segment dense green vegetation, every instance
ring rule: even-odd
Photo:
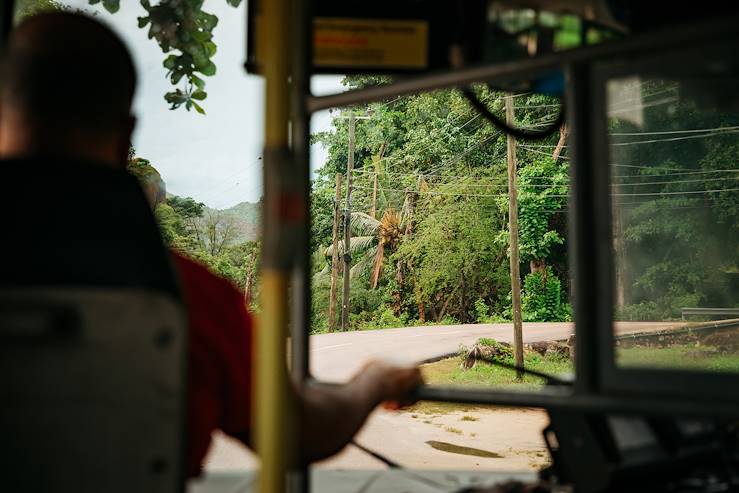
[[[352,221],[351,324],[354,329],[408,325],[423,323],[467,323],[510,319],[510,288],[507,221],[506,137],[481,118],[456,91],[439,91],[353,109],[356,113],[372,115],[369,119],[357,121]],[[535,281],[525,281],[524,300],[532,315],[540,320],[563,320],[569,318],[565,217],[568,165],[566,159],[552,160],[552,152],[542,153],[519,148],[519,165],[521,262],[527,277],[532,270],[547,282],[543,294]],[[335,174],[346,172],[348,132],[346,114],[335,114],[333,131],[313,136],[330,154],[313,185],[313,241],[316,264],[314,283],[314,331],[327,329]],[[551,121],[558,110],[555,99],[538,95],[528,95],[515,98],[517,124],[532,127]],[[503,107],[502,94],[484,90],[481,97],[499,113]],[[345,82],[350,88],[379,81],[366,78],[346,78]],[[560,135],[555,134],[547,141],[554,147]],[[339,254],[344,254],[343,241],[339,241]]]
[[[333,130],[312,136],[328,150],[328,161],[319,170],[312,189],[312,244],[314,249],[313,330],[326,331],[330,285],[335,174],[346,174],[348,146],[348,110],[367,117],[356,122],[354,189],[352,196],[350,326],[356,329],[452,322],[467,323],[511,319],[507,210],[506,137],[468,106],[458,91],[446,90],[395,99],[333,113]],[[679,84],[667,81],[644,81],[612,105],[610,159],[614,207],[617,317],[628,320],[659,320],[679,318],[682,306],[736,306],[739,257],[739,201],[736,196],[739,119],[683,92]],[[517,144],[519,232],[524,321],[559,321],[571,318],[567,236],[569,169],[566,135],[555,134],[541,142],[521,141]],[[555,119],[559,101],[543,95],[526,94],[515,96],[516,124],[538,129]],[[503,94],[478,87],[482,99],[498,114],[503,114]],[[350,88],[388,82],[378,77],[347,77],[343,83]],[[633,121],[633,105],[638,105],[640,121]],[[344,254],[344,241],[338,241],[339,256]],[[345,183],[340,208],[344,208]]]
[[[252,310],[258,310],[258,276],[260,252],[260,244],[256,235],[256,226],[260,205],[244,202],[224,211],[211,209],[191,198],[166,194],[164,183],[156,169],[145,159],[136,156],[132,148],[129,154],[128,170],[138,178],[153,206],[165,243],[171,248],[201,262],[214,272],[228,279],[245,292],[245,297]]]
[[[630,115],[634,97],[626,94],[625,101],[612,107],[610,162],[612,166],[616,265],[616,301],[620,309],[619,318],[629,320],[659,320],[680,318],[680,307],[736,307],[739,298],[739,165],[738,115],[733,111],[723,111],[715,94],[707,97],[705,88],[666,81],[652,81],[639,83],[635,90],[643,95],[641,121],[634,122]]]

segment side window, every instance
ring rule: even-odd
[[[691,370],[713,372],[739,372],[739,335],[736,331],[736,321],[739,317],[739,228],[739,114],[725,97],[731,89],[720,79],[639,77],[611,79],[607,88],[615,277],[616,337],[616,362],[619,367]]]

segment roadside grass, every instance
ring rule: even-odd
[[[715,348],[705,346],[683,345],[676,345],[671,347],[661,348],[655,348],[637,347],[617,349],[616,354],[616,360],[619,365],[628,367],[678,369],[691,370],[699,370],[719,372],[739,372],[739,354],[722,354],[717,352]]]
[[[544,379],[526,375],[523,382],[516,381],[515,371],[480,362],[473,368],[469,370],[465,370],[460,367],[460,357],[454,357],[423,365],[421,369],[426,384],[438,385],[485,386],[510,387],[520,389],[534,389],[544,385]],[[440,415],[456,412],[466,413],[479,409],[493,409],[497,406],[491,406],[442,402],[421,401],[404,410],[412,414]],[[536,355],[528,355],[525,360],[525,366],[530,369],[556,376],[571,373],[573,369],[572,363],[566,359],[558,357],[543,357]],[[465,416],[462,420],[473,421],[475,417]]]
[[[459,360],[455,360],[457,364],[454,372],[448,374],[446,383],[453,385],[511,387],[519,389],[533,389],[546,384],[543,378],[525,374],[522,381],[517,380],[515,370],[480,362],[468,370],[460,369]],[[561,376],[573,373],[573,364],[569,359],[556,356],[543,357],[538,355],[528,355],[523,362],[525,368],[553,376]],[[505,361],[509,364],[513,364],[513,361]]]
[[[617,349],[616,356],[618,364],[629,367],[665,368],[722,372],[739,372],[739,355],[721,354],[713,347],[686,345],[677,345],[665,348],[636,347]],[[518,381],[514,370],[480,362],[468,370],[461,369],[459,356],[423,365],[421,369],[425,382],[432,385],[449,385],[495,387],[522,390],[534,390],[545,384],[544,379],[535,376],[525,375],[523,381]],[[525,358],[525,368],[553,376],[565,377],[574,373],[573,362],[567,358],[556,355],[546,356],[530,353]],[[466,413],[479,409],[494,409],[495,406],[422,401],[405,410],[414,414],[433,415],[442,415],[454,412]],[[462,421],[475,419],[463,416]],[[481,340],[482,344],[495,342]],[[514,363],[506,359],[506,364]]]
[[[525,374],[523,382],[516,380],[516,371],[482,362],[478,362],[473,368],[466,370],[460,368],[460,358],[449,358],[437,362],[423,365],[421,369],[426,383],[439,385],[492,386],[510,386],[524,389],[542,386],[545,382],[542,378]],[[554,376],[561,376],[573,373],[573,363],[568,359],[556,356],[548,356],[544,357],[534,354],[526,355],[524,366],[529,369]],[[506,363],[513,364],[512,360]]]

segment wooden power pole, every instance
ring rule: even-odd
[[[354,166],[355,134],[355,116],[352,111],[349,116],[348,141],[347,187],[346,196],[346,206],[344,212],[344,249],[343,262],[344,260],[343,283],[342,311],[341,328],[345,332],[348,328],[348,322],[350,305],[349,301],[351,257],[351,233],[350,229],[351,209],[352,179],[352,174]]]
[[[507,155],[509,206],[510,263],[510,267],[512,298],[512,311],[514,334],[514,347],[515,363],[517,367],[517,378],[521,379],[523,375],[523,349],[520,269],[518,239],[517,182],[516,141],[510,133],[507,137]],[[505,99],[506,121],[509,126],[513,126],[515,123],[512,94],[508,94]]]
[[[329,332],[334,332],[336,324],[336,310],[337,282],[339,262],[338,251],[338,242],[340,219],[340,207],[342,183],[342,174],[336,173],[336,185],[333,215],[333,248],[332,253],[331,276],[330,298],[329,305]]]

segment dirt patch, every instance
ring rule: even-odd
[[[725,331],[716,332],[707,336],[703,341],[703,345],[716,348],[719,353],[726,353],[735,352],[739,347],[739,333],[735,330],[723,330]]]
[[[437,450],[457,454],[486,458],[503,458],[503,456],[499,454],[485,450],[476,448],[452,444],[447,442],[435,441],[427,441],[426,444]]]

